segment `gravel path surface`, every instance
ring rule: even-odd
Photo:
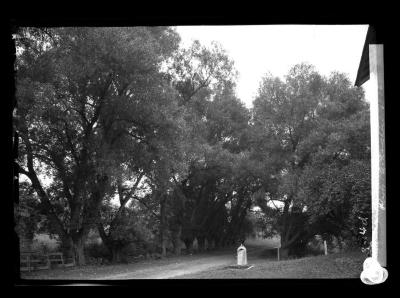
[[[199,273],[236,264],[236,249],[234,248],[228,250],[206,253],[167,258],[162,260],[156,260],[142,261],[137,263],[101,266],[87,266],[81,267],[38,271],[32,272],[24,272],[21,276],[22,279],[83,280],[113,280],[136,279],[160,279],[175,278],[184,275]],[[265,243],[252,244],[247,245],[248,259],[249,263],[268,247]]]
[[[236,255],[231,253],[225,253],[227,254],[216,256],[209,256],[199,257],[193,260],[181,261],[166,265],[154,266],[150,268],[124,273],[100,277],[99,279],[106,279],[110,280],[117,279],[165,279],[175,277],[182,275],[197,273],[209,270],[236,264]],[[251,261],[251,257],[259,254],[265,248],[261,247],[248,247],[248,257]]]

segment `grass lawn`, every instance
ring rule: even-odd
[[[361,273],[366,256],[359,252],[349,252],[345,253],[340,253],[323,256],[316,256],[290,260],[274,261],[262,259],[248,260],[250,266],[254,266],[246,270],[246,269],[229,268],[229,266],[225,266],[220,268],[215,268],[208,271],[174,277],[176,279],[240,279],[244,278],[257,279],[264,278],[268,279],[303,278],[322,278],[326,279],[345,278],[359,278]]]
[[[168,258],[160,260],[144,260],[127,264],[103,265],[90,265],[79,267],[64,268],[26,272],[21,272],[21,279],[27,279],[85,280],[138,279],[146,278],[155,279],[245,279],[284,279],[321,278],[325,279],[346,278],[359,278],[366,256],[360,252],[347,252],[332,254],[277,261],[275,250],[254,247],[248,246],[248,263],[249,267],[237,268],[235,253],[236,248],[229,248],[222,250]]]

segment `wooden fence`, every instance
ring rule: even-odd
[[[28,253],[21,253],[20,260],[20,271],[30,271],[35,270],[48,269],[60,267],[68,267],[75,266],[74,258],[65,258],[61,252],[57,253],[52,253],[44,254],[33,252]]]

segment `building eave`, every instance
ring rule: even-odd
[[[367,32],[365,41],[359,66],[357,73],[357,76],[355,82],[355,86],[360,86],[366,82],[370,78],[369,59],[369,45],[372,44],[376,44],[380,42],[377,40],[377,36],[375,26],[370,25]]]

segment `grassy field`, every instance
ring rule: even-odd
[[[325,279],[346,278],[359,278],[365,256],[360,252],[350,252],[308,257],[277,261],[275,252],[269,248],[256,246],[252,247],[249,242],[248,251],[248,262],[252,267],[245,269],[232,268],[236,263],[235,248],[227,249],[218,251],[173,257],[160,260],[145,260],[133,263],[112,265],[93,265],[71,268],[63,268],[30,272],[22,272],[21,279],[36,279],[44,280],[48,279],[65,280],[100,280],[153,279],[278,279],[286,279],[321,278]]]
[[[316,256],[297,259],[277,261],[266,260],[261,258],[249,261],[249,265],[254,266],[247,269],[234,269],[227,266],[213,269],[206,272],[201,272],[193,274],[182,275],[174,277],[180,279],[241,279],[245,278],[256,279],[284,279],[291,278],[296,279],[307,278],[311,279],[316,278],[330,279],[341,278],[359,278],[362,268],[363,262],[366,256],[359,252],[348,252],[346,253],[340,253],[323,256]]]

